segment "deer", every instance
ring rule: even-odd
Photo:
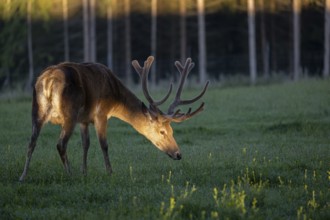
[[[106,171],[111,175],[112,167],[109,159],[106,133],[108,119],[115,117],[129,124],[139,133],[146,137],[156,147],[175,160],[180,160],[182,156],[179,148],[174,138],[171,122],[179,123],[191,118],[204,110],[204,102],[194,111],[190,108],[184,114],[180,109],[176,110],[178,106],[192,104],[204,96],[209,84],[208,80],[199,95],[189,100],[181,100],[181,94],[187,76],[194,66],[191,58],[187,58],[183,66],[178,60],[174,63],[180,74],[179,85],[174,100],[170,105],[166,114],[158,107],[168,99],[172,91],[173,83],[171,83],[167,94],[160,101],[155,101],[151,96],[148,89],[148,76],[150,68],[154,60],[154,56],[149,56],[142,67],[137,60],[132,61],[132,65],[141,78],[143,94],[149,103],[149,108],[132,92],[131,92],[111,70],[99,63],[80,63],[66,62],[51,66],[42,71],[33,88],[32,107],[32,134],[27,148],[26,159],[23,171],[19,179],[20,182],[24,181],[28,171],[32,155],[35,149],[37,140],[43,125],[48,122],[61,126],[61,132],[56,146],[61,160],[67,173],[71,174],[69,162],[66,151],[68,142],[77,123],[80,125],[80,131],[83,149],[82,168],[82,173],[87,176],[87,156],[90,144],[89,125],[94,124],[98,140],[103,154]]]

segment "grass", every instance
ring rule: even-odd
[[[29,173],[24,183],[19,183],[18,179],[23,169],[26,149],[31,130],[30,113],[31,101],[26,99],[0,99],[0,145],[0,219],[124,219],[330,219],[330,209],[330,81],[311,80],[302,82],[265,86],[230,88],[210,88],[205,97],[206,110],[194,118],[181,124],[173,124],[176,139],[184,156],[181,161],[174,161],[155,148],[128,125],[116,119],[110,119],[108,132],[109,152],[114,172],[111,177],[106,174],[103,163],[103,157],[92,127],[91,128],[91,145],[88,161],[88,176],[83,176],[80,170],[82,150],[78,128],[69,142],[68,153],[73,172],[72,176],[65,175],[55,146],[60,128],[53,125],[46,125],[41,134],[32,160]],[[188,96],[198,93],[194,89],[184,92]]]

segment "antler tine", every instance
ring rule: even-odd
[[[200,94],[194,98],[193,99],[185,100],[181,100],[181,95],[183,87],[183,86],[188,75],[194,66],[195,65],[192,61],[191,58],[187,58],[187,59],[184,66],[178,61],[175,62],[175,66],[176,66],[181,75],[180,77],[180,81],[175,98],[175,99],[168,109],[168,114],[173,114],[175,108],[179,105],[185,105],[193,103],[200,99],[204,94],[206,91],[209,84],[209,82],[208,80],[204,88]]]
[[[152,63],[153,63],[154,58],[151,56],[149,56],[147,60],[144,62],[144,66],[142,68],[140,65],[137,60],[133,60],[132,63],[132,64],[136,71],[140,76],[142,83],[142,89],[145,96],[148,101],[152,106],[154,102],[148,91],[147,78],[148,73]]]
[[[138,62],[137,60],[133,60],[132,63],[132,65],[138,74],[141,76],[142,72],[142,68]]]
[[[187,59],[184,66],[183,67],[179,61],[177,61],[176,60],[175,65],[179,71],[181,75],[180,80],[179,86],[177,90],[176,99],[180,99],[181,94],[186,78],[191,70],[194,66],[195,65],[192,61],[191,58],[187,58]]]
[[[206,91],[208,87],[209,83],[209,81],[207,81],[205,85],[203,90],[202,91],[199,95],[192,99],[187,100],[183,100],[179,103],[182,105],[185,105],[193,103],[200,99],[204,94]]]
[[[204,102],[193,112],[191,112],[191,108],[190,107],[188,111],[186,112],[188,113],[182,114],[184,113],[179,113],[178,111],[172,116],[171,121],[179,123],[188,119],[194,116],[200,112],[204,110]]]
[[[187,59],[184,66],[178,61],[175,62],[175,66],[176,66],[181,76],[180,75],[180,80],[179,84],[175,97],[174,101],[173,101],[168,110],[168,114],[170,115],[173,114],[175,107],[179,106],[181,101],[180,99],[184,83],[185,83],[186,78],[189,73],[188,69],[189,70],[190,70],[194,67],[194,63],[191,62],[191,58],[187,58]]]
[[[200,94],[195,97],[191,99],[185,100],[181,100],[181,95],[185,81],[188,75],[194,66],[194,64],[191,59],[192,58],[188,58],[185,63],[184,66],[178,61],[175,62],[175,66],[176,66],[181,76],[180,75],[180,80],[175,99],[171,104],[168,110],[167,114],[171,121],[176,122],[181,122],[190,118],[202,111],[203,111],[204,103],[201,104],[195,111],[191,112],[192,111],[191,107],[186,113],[181,113],[180,110],[174,111],[177,106],[182,105],[192,104],[193,103],[200,99],[205,93],[208,87],[209,83],[209,81],[207,81],[203,89]]]
[[[170,87],[165,97],[159,101],[154,101],[150,94],[149,95],[148,86],[148,75],[152,64],[154,60],[154,58],[153,56],[149,56],[145,62],[143,67],[140,66],[137,60],[133,60],[132,63],[133,66],[136,71],[140,76],[142,83],[142,89],[145,96],[149,103],[153,108],[153,109],[157,109],[156,106],[163,104],[168,98],[169,97],[172,90],[172,84],[171,82]]]

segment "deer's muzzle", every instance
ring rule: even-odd
[[[180,152],[181,151],[177,151],[173,153],[167,153],[169,157],[170,157],[175,160],[181,160],[182,156]]]

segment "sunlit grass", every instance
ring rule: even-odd
[[[183,154],[182,161],[174,161],[155,148],[128,125],[116,119],[110,120],[108,132],[109,152],[114,172],[111,178],[106,174],[101,151],[97,141],[93,127],[90,127],[91,141],[88,162],[88,176],[83,176],[80,170],[82,150],[78,128],[69,142],[68,153],[73,172],[72,176],[67,176],[63,169],[55,146],[59,133],[59,128],[48,124],[42,132],[32,159],[30,171],[24,183],[19,183],[18,179],[23,169],[26,149],[31,130],[30,107],[30,100],[0,100],[1,129],[0,136],[0,219],[52,218],[101,219],[284,219],[328,219],[330,215],[329,193],[330,172],[330,81],[311,81],[294,84],[232,88],[210,88],[204,99],[206,103],[205,111],[189,121],[174,125],[175,136]],[[197,90],[190,90],[184,95],[197,94]]]

